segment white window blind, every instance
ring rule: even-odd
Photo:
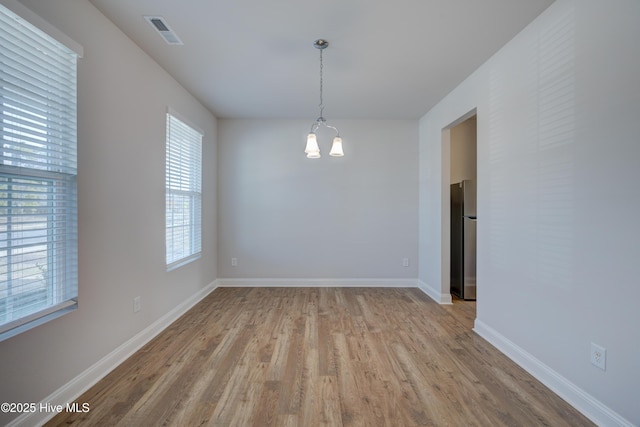
[[[0,137],[0,340],[4,339],[58,316],[77,307],[77,251],[76,142],[77,138],[76,107],[76,53],[0,5]]]
[[[169,270],[177,267],[200,257],[201,249],[201,180],[202,134],[168,112],[167,117],[166,166],[166,263]]]

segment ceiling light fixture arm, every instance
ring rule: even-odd
[[[337,128],[328,124],[327,125],[326,119],[323,118],[325,117],[321,117],[317,118],[315,123],[311,126],[311,133],[315,133],[321,126],[331,129],[336,132],[336,136],[339,136],[339,132]]]

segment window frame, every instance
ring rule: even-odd
[[[202,152],[204,133],[172,109],[168,107],[166,115],[165,202],[165,261],[167,271],[171,271],[201,258],[202,252]],[[185,210],[175,208],[177,202],[181,200],[188,206],[187,212],[188,216],[187,222],[182,214],[182,223],[176,224],[177,218]],[[175,239],[175,229],[187,227],[186,233],[180,233],[183,239],[187,236],[187,243],[180,239]],[[178,137],[190,138],[190,141],[177,141]],[[183,256],[176,253],[180,250],[185,251]],[[195,162],[188,163],[191,156]],[[191,144],[187,148],[181,144]]]
[[[32,64],[7,62],[0,85],[0,212],[0,267],[1,286],[6,292],[0,298],[3,317],[0,321],[0,342],[77,309],[78,304],[77,217],[77,117],[78,60],[82,57],[82,47],[18,2],[4,2],[0,3],[2,16],[7,26],[2,33],[12,35],[5,40],[7,58],[31,58]],[[45,83],[36,90],[51,94],[51,98],[39,92],[31,92],[34,88],[29,81],[49,66],[49,60],[59,61],[69,67],[67,89],[59,92],[61,81],[47,69]],[[28,310],[14,309],[16,304],[34,305]],[[44,297],[31,301],[33,294],[44,293]],[[47,56],[42,55],[41,49],[51,49]],[[24,260],[18,263],[11,262],[13,257]]]

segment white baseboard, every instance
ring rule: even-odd
[[[217,282],[218,287],[418,287],[417,280],[404,278],[394,279],[379,279],[375,278],[369,279],[355,279],[347,278],[343,279],[323,278],[314,279],[308,278],[219,278]]]
[[[439,304],[452,304],[451,294],[448,293],[444,294],[420,280],[416,279],[320,279],[298,278],[221,278],[217,280],[218,287],[416,287]]]
[[[61,405],[65,408],[67,403],[71,403],[86,391],[146,344],[215,289],[218,281],[214,281],[137,334],[107,355],[69,382],[41,401],[44,404]],[[32,413],[25,413],[9,423],[6,427],[31,426],[41,426],[56,415],[56,412],[37,411]]]
[[[451,294],[449,293],[443,294],[440,290],[433,287],[421,280],[418,280],[418,288],[420,289],[428,296],[438,303],[444,305],[448,304],[452,304]]]
[[[633,427],[633,424],[617,413],[536,358],[489,326],[476,318],[473,330],[550,389],[599,426],[610,426]]]

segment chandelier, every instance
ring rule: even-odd
[[[319,106],[320,114],[311,127],[311,130],[307,137],[307,141],[305,151],[307,158],[320,158],[320,151],[316,136],[316,131],[321,127],[325,127],[334,130],[336,134],[333,141],[329,154],[331,156],[340,157],[345,155],[342,148],[342,140],[336,127],[327,124],[326,120],[323,116],[324,105],[323,102],[323,50],[328,47],[329,43],[327,40],[319,39],[314,42],[314,47],[319,50],[320,56],[320,101]]]

